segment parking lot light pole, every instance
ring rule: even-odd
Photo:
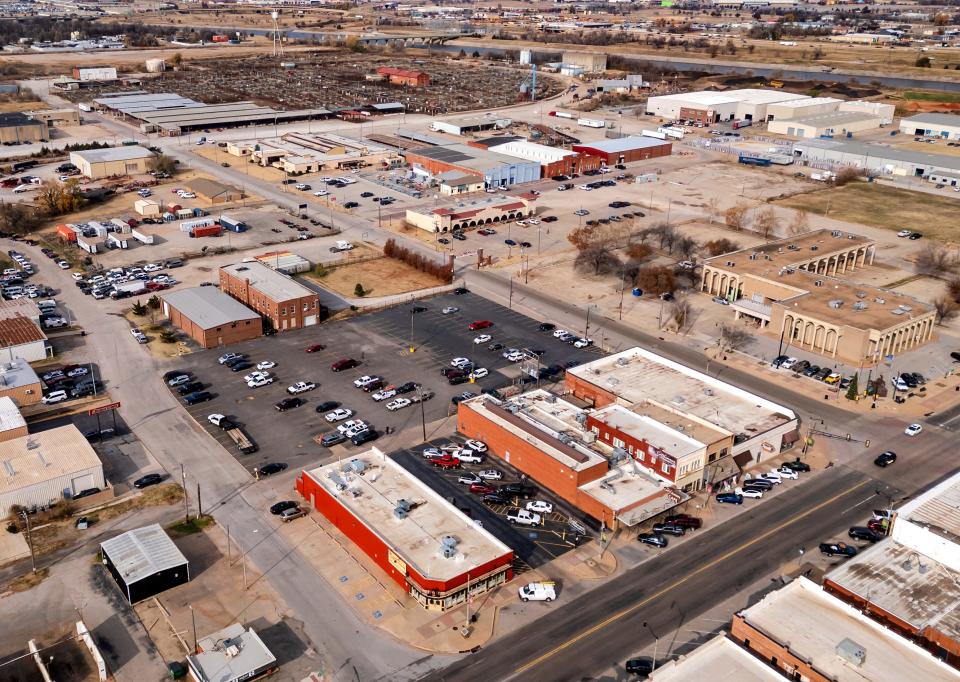
[[[416,390],[419,401],[420,406],[422,429],[422,434],[423,442],[427,442],[427,436],[425,418],[425,412],[423,396],[421,387],[419,385]]]

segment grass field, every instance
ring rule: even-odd
[[[384,257],[374,260],[344,265],[329,269],[327,274],[322,277],[312,274],[304,275],[321,286],[347,297],[353,297],[356,284],[361,283],[368,297],[377,297],[405,293],[442,285],[443,282],[400,261]]]
[[[925,236],[944,241],[955,242],[960,241],[960,200],[953,195],[943,196],[892,187],[876,183],[854,182],[844,186],[797,195],[775,202],[780,205],[838,219],[896,231],[907,229],[921,231]]]
[[[903,97],[908,100],[935,102],[960,103],[960,94],[947,93],[943,92],[913,91],[907,91],[903,93]]]

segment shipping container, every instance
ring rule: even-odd
[[[218,225],[212,225],[206,226],[195,227],[191,229],[190,234],[191,238],[218,236],[222,233],[222,228]]]
[[[221,215],[219,221],[220,225],[224,228],[236,232],[242,232],[247,229],[247,225],[242,221],[226,215]]]
[[[549,115],[561,118],[572,119],[576,117],[573,114],[565,112],[557,111],[552,111]]]
[[[683,139],[685,135],[685,131],[681,129],[670,127],[659,127],[657,131],[663,133],[672,138],[677,139]]]
[[[584,127],[595,128],[605,128],[606,126],[605,122],[601,120],[584,118],[577,119],[577,124]]]
[[[653,138],[662,140],[666,140],[667,136],[666,133],[659,131],[654,131],[645,129],[641,131],[641,136]]]
[[[189,232],[195,228],[212,226],[216,224],[216,220],[212,217],[203,217],[205,218],[200,218],[183,221],[180,225],[180,231]]]
[[[59,224],[56,230],[58,237],[67,241],[74,242],[77,240],[77,232],[75,226],[67,224]]]
[[[131,236],[142,243],[150,245],[154,244],[154,235],[144,230],[144,228],[135,228],[131,230]]]
[[[131,226],[127,221],[118,218],[114,218],[110,220],[110,225],[114,227],[117,232],[122,233],[129,233]]]

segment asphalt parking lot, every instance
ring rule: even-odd
[[[448,436],[455,428],[453,397],[469,390],[474,393],[511,384],[520,376],[520,366],[487,349],[494,342],[510,347],[543,350],[543,365],[582,362],[598,356],[592,348],[578,349],[537,330],[539,322],[468,292],[463,295],[448,294],[415,304],[428,310],[412,314],[410,304],[314,327],[184,356],[169,368],[190,371],[215,398],[185,409],[249,470],[268,462],[284,462],[292,468],[308,468],[359,449],[349,442],[327,449],[313,439],[334,429],[315,409],[320,402],[335,401],[355,412],[354,417],[367,421],[380,435],[375,444],[387,452],[420,442],[421,410],[416,403],[392,413],[384,407],[389,400],[378,403],[352,383],[362,375],[378,375],[394,386],[413,380],[435,395],[423,404],[423,421],[430,426],[428,437]],[[251,364],[270,359],[278,364],[270,371],[275,383],[251,390],[242,378],[256,367],[236,373],[217,363],[218,356],[227,351],[247,354]],[[227,436],[205,418],[211,413],[222,413],[237,421],[260,448],[255,454],[241,455]],[[455,357],[467,357],[489,370],[489,375],[472,383],[450,386],[440,371]],[[316,382],[318,388],[300,395],[306,404],[279,414],[273,405],[288,395],[285,388],[298,381]],[[330,365],[343,357],[360,361],[359,367],[337,373],[330,371]],[[467,325],[476,320],[491,320],[495,326],[481,331],[470,331]],[[472,340],[480,333],[490,334],[492,341],[477,345]],[[323,344],[326,348],[313,354],[304,352],[312,344]],[[459,307],[456,313],[443,315],[443,307]]]
[[[484,503],[482,495],[470,493],[468,484],[458,483],[458,478],[465,473],[474,473],[484,470],[494,469],[502,473],[502,479],[489,482],[494,487],[521,482],[520,473],[498,457],[488,455],[481,464],[462,463],[459,469],[442,469],[431,465],[429,460],[422,453],[427,444],[390,453],[392,458],[458,507],[471,518],[481,523],[482,527],[514,550],[516,558],[521,562],[518,569],[535,568],[576,547],[587,539],[582,533],[587,529],[588,522],[548,491],[538,486],[539,492],[529,499],[546,501],[553,505],[552,512],[540,514],[542,521],[541,525],[533,527],[513,525],[505,517],[512,509],[523,508],[527,500],[514,497],[509,505]],[[428,444],[437,447],[455,442],[462,445],[462,439],[435,439]],[[527,484],[536,485],[529,480]]]

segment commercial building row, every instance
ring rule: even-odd
[[[849,166],[874,174],[914,177],[923,177],[946,176],[954,178],[954,185],[960,174],[960,157],[953,155],[932,153],[900,148],[887,145],[835,140],[807,140],[794,143],[794,156],[817,167],[837,168]]]
[[[872,265],[876,249],[875,241],[854,234],[827,230],[814,231],[708,259],[703,264],[701,292],[728,300],[736,318],[745,317],[755,321],[761,330],[781,340],[781,352],[786,353],[794,346],[854,365],[875,364],[889,354],[895,355],[920,346],[932,338],[936,324],[936,311],[932,306],[900,293],[855,281],[856,273]]]
[[[499,194],[471,201],[459,202],[453,206],[435,209],[425,208],[407,209],[405,214],[406,222],[411,225],[430,232],[443,233],[487,226],[493,226],[525,218],[533,214],[536,199],[535,195],[506,196]]]
[[[247,157],[258,165],[275,167],[289,174],[301,174],[326,170],[333,171],[365,167],[390,168],[399,165],[401,160],[396,151],[385,146],[365,140],[359,140],[332,133],[304,133],[292,132],[273,138],[227,142],[225,150],[228,154],[239,157]]]

